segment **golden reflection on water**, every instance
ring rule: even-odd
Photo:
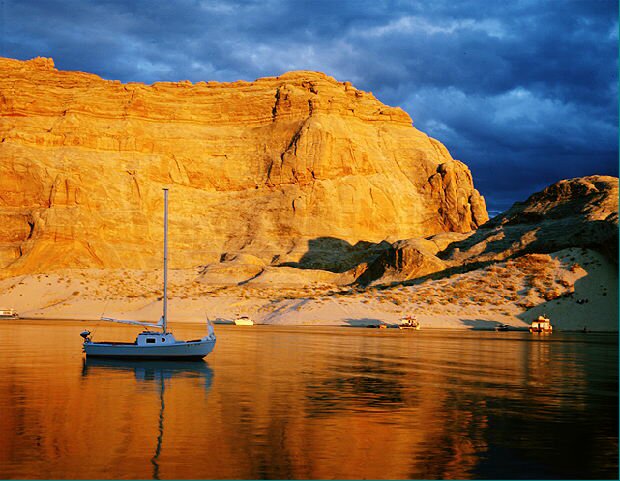
[[[203,363],[133,363],[84,361],[78,334],[87,324],[10,321],[0,326],[3,343],[0,349],[0,408],[2,415],[0,443],[0,478],[150,478],[324,479],[341,478],[436,479],[547,477],[614,477],[617,470],[617,344],[615,336],[555,334],[541,338],[525,333],[401,331],[334,328],[217,327],[218,344]],[[137,331],[123,326],[97,327],[96,339],[131,339]],[[200,328],[175,327],[178,338],[195,337]]]

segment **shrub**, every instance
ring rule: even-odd
[[[545,292],[543,296],[545,300],[549,301],[557,298],[560,297],[561,293],[557,290],[551,290],[546,292]]]

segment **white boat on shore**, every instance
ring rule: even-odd
[[[414,317],[416,316],[407,315],[400,319],[400,322],[398,326],[399,329],[403,329],[420,330],[420,325],[419,321]]]
[[[553,330],[550,319],[545,316],[547,315],[540,315],[536,320],[531,323],[529,330],[532,333],[551,333]]]
[[[88,358],[102,358],[140,360],[178,360],[189,361],[202,359],[214,349],[216,340],[212,325],[208,322],[208,335],[200,339],[185,341],[177,340],[167,328],[167,220],[168,190],[164,188],[164,264],[163,297],[163,315],[157,324],[147,323],[139,321],[125,320],[103,317],[102,320],[137,325],[154,328],[161,328],[161,332],[154,330],[146,330],[138,334],[136,339],[133,343],[127,342],[92,342],[90,331],[83,331],[80,335],[84,338],[83,350]]]
[[[234,324],[237,326],[253,326],[254,324],[253,320],[247,316],[239,316],[234,320]]]
[[[19,316],[15,309],[9,308],[11,309],[0,309],[0,319],[17,319],[20,317]]]

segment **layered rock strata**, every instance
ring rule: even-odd
[[[403,110],[386,106],[369,94],[318,72],[300,71],[254,81],[140,84],[104,80],[93,74],[56,70],[52,60],[37,58],[26,62],[0,58],[0,266],[5,274],[41,272],[63,267],[148,268],[159,266],[162,235],[162,187],[170,187],[170,220],[171,266],[181,268],[218,262],[223,256],[240,253],[255,256],[270,265],[300,261],[314,239],[331,237],[351,244],[427,236],[442,232],[468,232],[488,220],[484,200],[474,188],[469,168],[451,157],[445,146],[413,127],[410,117]]]

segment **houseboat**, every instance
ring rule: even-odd
[[[540,315],[537,319],[532,322],[529,331],[533,333],[551,333],[553,329],[549,319],[544,315]]]
[[[399,326],[398,324],[399,329],[409,329],[418,330],[420,329],[420,325],[419,321],[413,316],[409,315],[401,318],[400,321]]]

